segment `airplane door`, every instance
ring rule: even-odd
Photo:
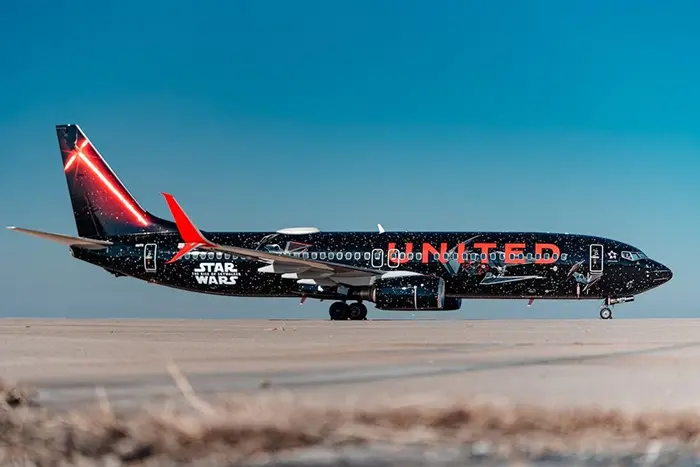
[[[603,245],[599,244],[591,244],[589,254],[589,272],[595,274],[602,274],[603,270]]]
[[[144,245],[144,268],[146,272],[156,272],[156,261],[157,245],[152,243]]]
[[[396,268],[399,266],[400,262],[399,253],[398,249],[394,248],[387,250],[387,257],[386,261],[388,266],[391,268]]]
[[[374,249],[371,254],[371,266],[374,268],[381,268],[384,264],[384,253],[382,249]]]

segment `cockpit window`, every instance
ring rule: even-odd
[[[637,261],[643,259],[648,259],[648,258],[643,252],[639,251],[629,252],[631,251],[622,251],[621,253],[621,257],[629,261]]]

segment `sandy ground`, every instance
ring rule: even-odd
[[[2,319],[0,323],[0,377],[37,387],[39,407],[13,406],[25,399],[23,389],[0,386],[0,463],[24,458],[26,465],[50,465],[60,460],[69,465],[123,465],[146,461],[148,465],[264,465],[268,466],[377,465],[499,465],[525,459],[532,465],[591,465],[641,463],[648,465],[696,465],[700,460],[700,377],[700,320],[368,321],[364,322],[201,320],[36,320]]]
[[[656,408],[685,409],[700,406],[700,320],[534,320],[512,321],[370,321],[362,322],[215,320],[37,320],[0,319],[0,374],[4,379],[29,382],[38,386],[42,401],[57,405],[94,400],[94,386],[103,384],[112,400],[140,399],[177,391],[166,369],[166,362],[173,359],[198,393],[283,389],[332,401],[350,398],[370,400],[415,394],[443,397],[481,397],[488,400],[556,406],[591,405],[628,410]]]

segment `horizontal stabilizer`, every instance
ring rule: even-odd
[[[103,249],[113,244],[108,241],[71,236],[60,234],[51,233],[11,226],[8,229],[34,236],[70,247],[73,246],[90,249]]]

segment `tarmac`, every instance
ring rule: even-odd
[[[536,405],[545,408],[595,407],[629,412],[691,410],[700,408],[700,320],[680,319],[431,321],[427,320],[371,320],[359,322],[236,320],[144,320],[0,319],[0,378],[28,383],[38,387],[40,404],[61,410],[96,402],[95,387],[103,387],[111,404],[127,407],[181,394],[168,370],[168,362],[174,362],[198,395],[211,396],[220,393],[244,393],[252,395],[281,391],[330,405],[350,400],[374,404],[404,396],[447,400],[466,399],[483,402]],[[473,448],[468,455],[453,447],[453,455],[421,464],[421,454],[395,453],[394,461],[367,448],[360,453],[343,453],[345,465],[360,465],[374,455],[373,465],[451,465],[471,459]],[[336,465],[324,454],[325,464],[315,454],[314,460],[293,458],[272,465]],[[590,465],[565,453],[559,461],[550,457],[547,465]],[[698,462],[688,454],[683,462]],[[490,465],[488,459],[480,458],[480,465]],[[608,461],[626,463],[617,458]]]

